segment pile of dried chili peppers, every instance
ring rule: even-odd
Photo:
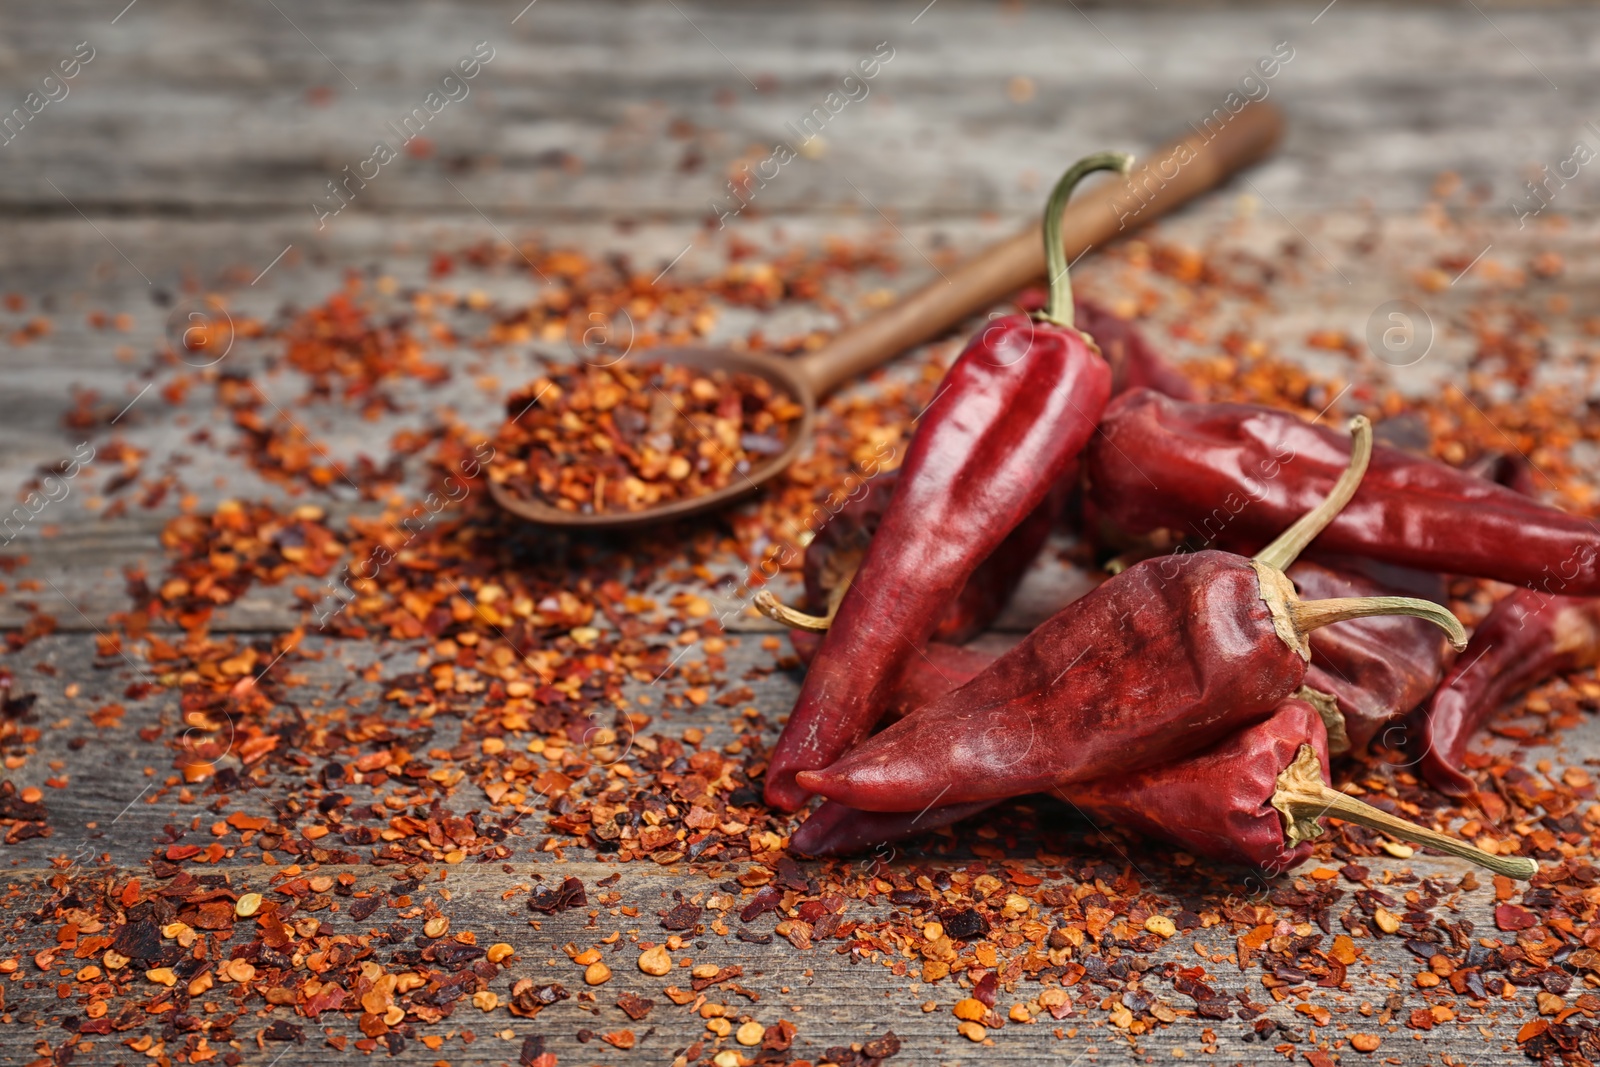
[[[837,515],[811,543],[806,562],[808,613],[760,595],[761,610],[793,627],[808,673],[765,776],[767,803],[794,812],[816,794],[827,800],[796,833],[792,847],[809,854],[844,854],[952,823],[1011,797],[1050,793],[1087,815],[1170,841],[1193,855],[1281,872],[1303,860],[1324,816],[1364,825],[1525,880],[1539,869],[1531,858],[1491,853],[1331,789],[1330,758],[1415,733],[1426,777],[1451,794],[1470,795],[1476,784],[1460,769],[1467,739],[1517,690],[1600,660],[1600,526],[1473,473],[1372,441],[1371,423],[1358,415],[1348,437],[1287,412],[1257,405],[1202,403],[1127,324],[1092,307],[1077,318],[1108,335],[1106,346],[1078,326],[1059,231],[1061,211],[1076,182],[1095,168],[1127,169],[1126,156],[1086,158],[1057,184],[1044,214],[1051,293],[1044,309],[992,323],[960,354],[918,427],[898,474]],[[1109,577],[998,657],[959,648],[997,615],[1065,507],[1108,559]],[[1446,575],[1522,584],[1484,621],[1472,643],[1446,604]]]

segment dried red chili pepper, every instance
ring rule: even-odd
[[[1446,644],[1437,627],[1410,616],[1374,616],[1344,621],[1317,630],[1310,638],[1312,657],[1300,695],[1322,713],[1331,755],[1363,750],[1379,730],[1419,706],[1434,691],[1444,671]],[[1441,576],[1366,564],[1358,560],[1339,560],[1337,566],[1301,559],[1286,571],[1303,598],[1320,599],[1408,594],[1443,603],[1447,591]],[[969,682],[1001,655],[934,640],[906,666],[884,716],[894,721]],[[792,630],[789,638],[801,663],[809,664],[821,642],[820,632]],[[1379,582],[1366,569],[1382,569],[1386,581]]]
[[[895,720],[965,684],[993,662],[999,655],[933,640],[906,665],[884,711],[884,719]],[[803,664],[810,665],[822,641],[821,633],[803,630],[791,630],[789,636],[797,656]]]
[[[1437,627],[1410,616],[1378,616],[1344,622],[1318,630],[1310,639],[1312,658],[1304,680],[1305,687],[1333,698],[1337,713],[1325,717],[1332,754],[1364,750],[1384,726],[1411,712],[1426,700],[1444,675],[1447,645]],[[1302,596],[1312,599],[1390,595],[1404,592],[1443,604],[1447,591],[1442,577],[1418,572],[1388,573],[1382,582],[1363,572],[1359,561],[1341,561],[1335,565],[1302,559],[1287,571]],[[1322,711],[1325,701],[1312,700]]]
[[[1337,434],[1281,410],[1252,405],[1185,403],[1148,390],[1134,390],[1111,403],[1084,460],[1089,497],[1099,512],[1128,534],[1147,534],[1159,528],[1239,547],[1258,545],[1328,490],[1349,453]],[[1600,595],[1600,527],[1590,520],[1540,504],[1512,490],[1440,463],[1387,446],[1374,452],[1371,473],[1348,508],[1337,517],[1318,541],[1319,550],[1362,556],[1423,570],[1487,578],[1581,595]]]
[[[1001,800],[985,800],[963,804],[941,805],[918,812],[874,812],[855,809],[835,801],[825,801],[790,836],[790,848],[803,855],[820,857],[848,855],[946,827],[1000,804]]]
[[[1326,734],[1319,711],[1303,700],[1291,698],[1280,703],[1269,718],[1241,730],[1201,754],[1131,774],[1118,774],[1054,789],[1052,793],[1098,823],[1120,826],[1173,843],[1196,856],[1281,872],[1309,858],[1312,839],[1324,832],[1318,820],[1329,815],[1455,855],[1511,877],[1528,879],[1538,867],[1528,858],[1493,856],[1463,842],[1390,815],[1331,788]],[[821,806],[791,838],[792,847],[811,855],[844,854],[942,827],[979,813],[997,800],[939,806],[922,812],[857,812],[831,801]]]
[[[1328,497],[1253,559],[1212,550],[1136,563],[1050,619],[973,681],[868,739],[827,769],[800,774],[802,787],[865,810],[917,810],[934,803],[958,803],[1017,795],[1168,762],[1266,716],[1301,687],[1310,655],[1307,634],[1338,621],[1382,614],[1413,614],[1443,626],[1459,646],[1466,641],[1459,622],[1440,605],[1407,597],[1301,601],[1283,571],[1354,495],[1371,453],[1371,424],[1361,416],[1351,422],[1356,439],[1348,468]]]
[[[1292,698],[1281,703],[1269,719],[1237,733],[1203,755],[1129,776],[1119,775],[1055,790],[1056,794],[1092,816],[1174,842],[1196,855],[1260,867],[1278,873],[1308,858],[1311,839],[1324,832],[1318,821],[1325,815],[1364,825],[1468,860],[1510,877],[1526,879],[1538,870],[1535,860],[1491,855],[1468,844],[1388,814],[1330,787],[1325,731],[1318,711],[1305,701]]]
[[[1476,790],[1476,783],[1459,769],[1470,740],[1511,697],[1541,680],[1600,664],[1600,599],[1545,594],[1535,590],[1517,590],[1499,601],[1477,628],[1469,644],[1433,695],[1423,717],[1421,770],[1430,783],[1449,796],[1469,796]]]
[[[803,570],[806,588],[806,607],[812,618],[777,610],[771,596],[760,597],[759,607],[783,621],[818,632],[826,630],[892,500],[900,476],[897,470],[873,478],[820,528],[806,549]],[[953,602],[947,606],[930,636],[930,640],[960,645],[984,630],[1002,611],[1043,546],[1062,507],[1067,479],[1063,479],[970,575]]]
[[[1076,315],[1081,328],[1095,339],[1112,370],[1112,396],[1134,389],[1148,388],[1179,400],[1194,400],[1197,393],[1192,383],[1156,352],[1135,324],[1090,301],[1081,300],[1076,303]]]
[[[1076,182],[1095,169],[1127,169],[1131,157],[1109,152],[1079,161],[1058,183],[1045,210],[1044,235],[1052,285],[1051,310],[1039,321],[1019,314],[988,324],[952,365],[910,444],[895,493],[807,676],[795,707],[771,757],[764,791],[769,805],[795,811],[809,796],[796,775],[831,763],[873,729],[905,663],[925,643],[971,574],[1048,495],[1091,436],[1109,395],[1110,373],[1091,340],[1073,327],[1071,293],[1060,236],[1061,212]]]
[[[1112,397],[1136,388],[1149,388],[1181,400],[1196,399],[1195,386],[1159,354],[1136,324],[1087,299],[1075,298],[1076,320],[1080,328],[1094,338],[1112,371]],[[1047,296],[1042,289],[1030,288],[1019,294],[1016,305],[1026,313],[1042,308]]]

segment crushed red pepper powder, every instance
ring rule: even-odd
[[[748,477],[761,461],[783,452],[803,408],[760,376],[716,370],[705,372],[677,363],[617,361],[607,366],[587,365],[554,370],[512,393],[506,405],[508,419],[496,435],[489,478],[519,495],[574,513],[635,512],[721,490]]]
[[[129,685],[126,700],[176,693],[178,722],[139,735],[172,747],[172,768],[151,799],[199,807],[191,825],[170,825],[142,874],[89,869],[63,855],[37,918],[55,933],[52,947],[0,960],[8,981],[57,981],[76,1006],[68,1036],[42,1036],[42,1057],[109,1037],[155,1062],[239,1062],[244,1045],[315,1041],[372,1052],[471,1040],[464,1016],[532,1018],[571,999],[617,1004],[576,1039],[658,1051],[634,1025],[680,1010],[705,1021],[705,1035],[677,1053],[679,1062],[879,1064],[901,1050],[894,1033],[798,1055],[804,1028],[742,986],[739,966],[675,966],[696,940],[785,941],[800,957],[823,950],[882,967],[969,1041],[1004,1041],[1007,1028],[1042,1026],[1058,1040],[1118,1041],[1138,1052],[1143,1035],[1180,1026],[1205,1055],[1217,1054],[1219,1032],[1322,1067],[1340,1053],[1383,1054],[1421,1031],[1471,1024],[1539,1059],[1595,1059],[1600,1007],[1600,873],[1590,860],[1597,813],[1590,773],[1496,750],[1469,757],[1483,788],[1463,811],[1384,753],[1341,766],[1347,788],[1384,808],[1456,829],[1486,849],[1537,856],[1545,866],[1529,887],[1417,877],[1402,861],[1410,853],[1364,828],[1335,824],[1306,869],[1268,884],[1170,855],[1156,887],[1138,867],[1149,848],[1116,828],[1087,831],[1055,802],[1024,798],[899,854],[802,865],[784,852],[791,823],[758,803],[765,752],[777,729],[753,704],[752,682],[788,661],[780,638],[729,634],[711,600],[758,585],[763,561],[798,568],[796,552],[851,475],[898,449],[937,384],[947,347],[911,358],[915,371],[831,400],[813,450],[767,491],[734,512],[600,549],[576,545],[542,560],[478,489],[515,449],[448,419],[395,434],[389,458],[342,468],[241,371],[202,375],[161,360],[168,399],[209,383],[237,432],[238,455],[288,492],[384,501],[382,513],[336,517],[327,503],[238,501],[187,511],[166,525],[164,573],[127,575],[128,609],[105,621],[99,655],[142,657],[154,679]],[[260,330],[312,384],[307,401],[392,412],[401,386],[445,380],[426,348],[470,336],[447,321],[452,311],[487,318],[473,341],[490,347],[566,337],[593,312],[630,308],[641,349],[704,335],[722,303],[762,308],[799,300],[837,311],[828,280],[892,263],[879,246],[759,256],[738,244],[719,277],[654,285],[562,249],[538,253],[537,269],[560,283],[524,309],[352,280],[324,305]],[[1207,335],[1208,313],[1229,299],[1265,308],[1273,265],[1235,253],[1212,255],[1149,238],[1112,250],[1104,268],[1118,313],[1164,321],[1167,339],[1211,351],[1183,367],[1211,398],[1262,401],[1314,415],[1341,393],[1230,325]],[[1421,424],[1434,454],[1458,464],[1515,445],[1549,477],[1552,500],[1586,511],[1592,495],[1572,447],[1600,433],[1569,393],[1549,387],[1495,403],[1489,383],[1529,377],[1529,356],[1509,339],[1533,322],[1511,284],[1471,320],[1479,344],[1469,391],[1411,399],[1357,385],[1348,407]],[[518,949],[451,926],[441,872],[466,861],[511,864],[530,847],[553,860],[506,893],[505,906],[536,924],[589,908],[593,938],[567,946],[570,972],[520,971]],[[1540,687],[1494,730],[1520,742],[1551,739],[1600,706],[1600,685],[1586,675]],[[306,628],[273,639],[210,631],[216,612],[256,587],[288,584],[306,611]],[[305,700],[306,671],[335,644],[307,640],[313,629],[355,643],[406,642],[403,666],[366,656],[336,690]],[[0,669],[0,744],[10,771],[26,766],[41,737],[19,663]],[[446,509],[397,506],[390,494],[413,456],[471,489]],[[0,785],[0,821],[11,843],[52,832],[42,794]],[[1404,982],[1354,984],[1379,939],[1396,939],[1416,962]],[[621,875],[643,861],[703,875],[659,902]],[[559,874],[569,848],[619,868],[589,883]],[[1466,619],[1482,616],[1493,594],[1482,582],[1455,582],[1455,605]],[[227,860],[263,863],[276,873],[248,887],[210,873]],[[774,664],[729,678],[728,653],[756,641]],[[529,1067],[555,1067],[543,1037],[527,1036],[517,1059]],[[509,258],[484,246],[461,255],[463,269],[505,269]],[[1459,908],[1491,892],[1493,928],[1472,925]],[[39,616],[7,642],[18,653],[52,628]],[[141,455],[113,437],[100,451],[120,456],[136,483]],[[74,425],[97,426],[93,398],[80,398]],[[821,342],[814,333],[769,346],[795,352]],[[1319,334],[1312,348],[1360,352]],[[109,706],[95,722],[121,728]]]

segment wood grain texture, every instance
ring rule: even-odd
[[[899,238],[904,270],[841,295],[853,306],[870,286],[911,287],[936,276],[934,264],[1015,230],[1065,161],[1093,148],[1145,149],[1213,112],[1252,63],[1286,40],[1295,53],[1269,87],[1292,121],[1279,157],[1164,227],[1163,240],[1274,257],[1293,247],[1310,299],[1227,311],[1282,353],[1327,374],[1421,391],[1449,388],[1470,348],[1461,320],[1482,296],[1470,274],[1434,293],[1415,280],[1444,257],[1521,267],[1537,250],[1561,250],[1568,269],[1539,292],[1570,303],[1550,341],[1550,370],[1586,390],[1590,340],[1574,325],[1596,312],[1599,183],[1588,169],[1555,196],[1571,225],[1520,227],[1508,201],[1591,132],[1600,12],[1588,5],[1302,3],[1240,6],[1054,4],[1001,10],[973,3],[818,4],[423,2],[136,3],[34,2],[6,12],[0,43],[0,109],[14,107],[79,40],[96,49],[66,98],[46,106],[0,154],[0,291],[25,295],[24,311],[0,310],[0,333],[47,315],[54,331],[0,356],[0,489],[7,494],[83,440],[61,424],[77,387],[117,409],[140,395],[149,361],[201,294],[220,294],[231,315],[264,319],[324,299],[350,269],[424,283],[432,249],[475,242],[567,244],[652,266],[704,274],[720,263],[729,239],[818,245],[827,236]],[[55,761],[68,785],[45,789],[54,835],[5,848],[14,918],[43,902],[53,859],[84,880],[142,865],[163,828],[201,813],[150,787],[169,775],[177,697],[125,698],[143,667],[95,657],[94,628],[123,606],[123,567],[158,568],[160,528],[180,502],[100,519],[113,468],[102,466],[1,552],[27,554],[0,600],[0,630],[48,610],[66,630],[2,661],[38,699],[38,748],[13,780],[42,787]],[[893,1029],[906,1043],[897,1063],[1123,1063],[1186,1054],[1198,1063],[1262,1062],[1267,1051],[1223,1025],[1209,1055],[1190,1021],[1132,1044],[1102,1028],[1057,1041],[1045,1026],[1009,1028],[992,1050],[955,1036],[951,985],[910,989],[881,964],[707,936],[696,957],[744,966],[756,1018],[797,1022],[802,1055]],[[516,945],[523,961],[509,974],[582,985],[558,946],[619,928],[655,932],[652,903],[671,891],[705,892],[714,880],[680,869],[610,864],[572,849],[559,867],[529,837],[508,874],[492,863],[442,868],[455,927]],[[657,996],[626,950],[596,1005],[565,1001],[532,1023],[485,1016],[435,1055],[411,1043],[401,1063],[513,1063],[525,1035],[543,1033],[563,1063],[664,1063],[703,1032],[703,1022]],[[439,393],[402,393],[403,414],[368,426],[341,419],[337,408],[295,405],[304,383],[265,372],[275,352],[244,343],[227,358],[248,369],[345,464],[430,404],[448,404],[476,425],[494,419],[501,391],[474,384],[480,372],[512,383],[531,372],[531,353],[434,352],[462,371]],[[221,446],[189,440],[219,415],[198,391],[176,408],[134,406],[115,433],[159,461],[179,451],[198,507],[226,497],[282,497]],[[428,122],[428,154],[401,155],[320,230],[311,205],[480,40],[496,49],[468,97]],[[738,161],[755,163],[882,41],[895,51],[866,96],[830,117],[814,153],[790,163],[724,231],[705,231]],[[1430,358],[1402,371],[1309,349],[1312,329],[1362,332],[1376,307],[1398,297],[1418,301],[1439,330]],[[67,1010],[30,961],[54,930],[22,921],[5,934],[24,971],[6,981],[0,1061],[25,1063]],[[641,920],[567,912],[532,930],[520,898],[500,895],[535,874],[595,880],[617,870]],[[1503,1016],[1485,1039],[1467,1019],[1420,1035],[1386,1032],[1383,1053],[1405,1063],[1516,1064],[1513,1022]],[[215,628],[261,643],[296,624],[288,589],[259,589],[223,614]],[[293,698],[307,701],[342,683],[375,649],[310,639]],[[623,988],[657,998],[652,1035],[628,1054],[574,1036],[628,1024],[612,1003]],[[1418,965],[1395,940],[1379,940],[1350,1000],[1378,1003]],[[1065,575],[1047,566],[1032,577],[1001,629],[1025,629],[1062,594]],[[1155,848],[1137,854],[1151,888],[1196,902],[1202,891]],[[1460,173],[1479,206],[1444,222],[1426,206],[1440,171]],[[537,297],[538,280],[501,270],[462,279],[509,306]],[[244,1044],[245,1064],[348,1061],[313,1039],[290,1051]],[[756,684],[756,705],[773,720],[791,705],[798,680],[781,671]],[[1116,293],[1116,263],[1091,256],[1074,272],[1086,292]],[[781,308],[762,325],[779,337],[823,325],[813,309]],[[1529,753],[1577,763],[1598,749],[1591,719],[1556,750]],[[247,855],[218,866],[236,885],[259,886],[273,871]],[[129,1050],[106,1038],[74,1063],[133,1062]],[[86,716],[110,700],[127,705],[123,725],[99,731]],[[730,676],[769,658],[750,637],[730,654]],[[743,336],[756,316],[739,310],[722,318],[714,341]],[[238,808],[268,813],[283,783],[234,799]],[[1079,826],[1080,854],[1120,862],[1112,847]],[[1461,914],[1486,926],[1489,892],[1465,894]],[[91,311],[129,314],[124,332],[89,329]],[[1458,862],[1419,855],[1414,870],[1459,878]],[[1178,358],[1210,355],[1208,344],[1170,341]],[[727,724],[699,712],[691,721],[723,739]],[[374,686],[351,691],[363,711],[380,706]],[[1025,841],[1015,851],[1024,870],[1043,870]],[[358,868],[360,885],[383,884],[389,873]],[[1232,990],[1258,981],[1221,966]],[[462,793],[449,806],[463,812],[483,803]],[[1361,250],[1377,232],[1384,257]]]
[[[476,1031],[474,1044],[452,1039],[436,1057],[412,1042],[399,1063],[513,1063],[524,1036],[540,1033],[564,1063],[661,1063],[705,1033],[703,1019],[671,1004],[659,990],[686,977],[649,978],[638,970],[632,940],[663,937],[654,913],[671,906],[671,893],[706,894],[741,872],[739,864],[711,874],[644,862],[621,864],[579,849],[564,848],[562,861],[538,849],[544,837],[532,820],[526,836],[507,839],[516,851],[508,873],[499,863],[431,864],[411,897],[436,900],[456,931],[472,930],[481,945],[504,941],[516,947],[519,961],[491,987],[502,996],[522,976],[583,990],[581,971],[561,951],[569,941],[583,948],[620,929],[623,939],[603,956],[616,974],[591,1003],[573,999],[546,1010],[534,1023],[461,1005],[446,1029]],[[62,635],[44,638],[10,661],[22,689],[39,694],[34,710],[44,735],[16,783],[44,787],[53,835],[6,848],[7,884],[23,891],[9,906],[14,916],[41,906],[50,895],[41,883],[62,870],[89,886],[113,873],[121,880],[139,873],[164,827],[211,820],[210,796],[185,804],[169,784],[171,753],[164,740],[181,732],[172,696],[127,701],[121,691],[140,675],[123,660],[96,660],[92,636]],[[745,969],[738,983],[761,996],[754,1002],[732,993],[718,998],[769,1026],[784,1017],[799,1026],[799,1056],[893,1031],[903,1039],[902,1063],[1119,1063],[1181,1051],[1203,1063],[1261,1062],[1262,1046],[1242,1041],[1239,1022],[1212,1023],[1218,1051],[1206,1055],[1194,1019],[1133,1040],[1079,1012],[1064,1022],[1082,1027],[1078,1038],[1056,1039],[1047,1023],[1007,1027],[993,1048],[974,1046],[956,1034],[950,1007],[964,992],[949,981],[929,986],[890,974],[885,960],[853,962],[827,942],[801,953],[779,937],[770,945],[750,944],[731,935],[743,925],[729,912],[729,937],[706,931],[678,956]],[[36,981],[31,956],[53,944],[56,925],[23,923],[7,934],[3,955],[21,958],[24,969],[4,984],[8,1025],[0,1025],[0,1058],[23,1063],[36,1035],[50,1032],[63,1009],[52,985]],[[1074,861],[1133,868],[1143,887],[1194,909],[1220,900],[1209,878],[1173,866],[1164,850],[1103,836],[1062,810]],[[1465,1016],[1424,1033],[1366,1025],[1385,1037],[1384,1051],[1409,1064],[1438,1063],[1448,1053],[1483,1065],[1524,1062],[1512,1043],[1514,1020]],[[1397,937],[1359,942],[1373,960],[1350,968],[1351,993],[1321,1002],[1345,1018],[1367,1000],[1381,1008],[1396,979],[1407,982],[1419,965]],[[300,705],[325,695],[375,658],[372,647],[308,639],[305,658],[293,660],[287,702]],[[538,931],[528,925],[527,888],[578,876],[589,886],[616,873],[623,902],[640,908],[636,919],[593,907],[541,917]],[[358,1038],[350,1020],[325,1018],[316,1026],[282,1008],[237,1023],[235,1032],[250,1036],[278,1017],[305,1026],[311,1043],[290,1053],[331,1062],[366,1062],[354,1050],[342,1057],[319,1045],[321,1026]],[[238,858],[211,866],[238,892],[254,889],[273,899],[269,881],[288,859],[263,867],[255,850],[241,848]],[[1176,937],[1154,959],[1196,963],[1195,944],[1224,957],[1236,947],[1225,925]],[[649,729],[674,736],[690,725],[706,730],[708,746],[732,739],[724,711],[690,710]],[[1457,860],[1420,854],[1409,861],[1369,860],[1375,876],[1386,867],[1458,881],[1468,868]],[[1493,892],[1486,882],[1441,914],[1492,929]],[[780,671],[753,684],[761,708],[786,708],[797,692],[797,677]],[[577,1031],[628,1028],[654,1032],[628,1054],[576,1039]],[[229,810],[272,817],[280,789],[271,783],[230,796]],[[1225,963],[1210,966],[1220,988],[1266,1000],[1258,975]],[[393,889],[401,869],[323,865],[318,873],[354,872],[358,889]],[[971,862],[973,853],[943,846],[934,855],[913,850],[892,856],[891,866]],[[729,677],[772,661],[752,640],[728,650]],[[338,932],[354,932],[396,921],[387,907],[360,924],[329,910],[313,913]],[[657,1001],[645,1022],[634,1025],[613,1004],[623,990]],[[128,707],[120,725],[101,730],[84,721],[88,711],[114,698]],[[1025,840],[1011,851],[1016,869],[1046,877],[1053,870]],[[127,1055],[120,1043],[105,1037],[74,1063],[114,1063]],[[1594,748],[1597,726],[1593,719],[1566,737],[1560,758]],[[361,713],[381,708],[379,686],[359,683],[345,694]],[[1311,1048],[1308,1020],[1285,1004],[1270,1009]],[[444,806],[458,814],[485,806],[477,789],[465,785]],[[848,916],[863,921],[888,916],[890,904],[851,901]],[[268,1064],[279,1051],[244,1042],[245,1064]],[[69,767],[65,788],[44,786],[51,759]],[[433,744],[448,748],[458,740],[451,722],[440,720]],[[1159,981],[1146,986],[1181,1010],[1188,1004]],[[385,648],[388,669],[402,669],[406,653]],[[999,1002],[1027,999],[1029,983],[1021,982]],[[351,799],[369,803],[379,794],[355,786]],[[155,727],[162,738],[141,742],[137,730]],[[771,934],[770,914],[748,928]],[[1222,886],[1247,872],[1223,871]],[[69,681],[80,686],[75,697],[63,696]],[[493,1036],[509,1028],[511,1042]]]

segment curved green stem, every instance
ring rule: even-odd
[[[1372,431],[1370,422],[1363,414],[1351,418],[1349,429],[1353,437],[1350,463],[1322,503],[1302,516],[1253,558],[1257,561],[1280,571],[1286,571],[1304,549],[1326,528],[1353,497],[1366,471],[1372,451]]]
[[[1043,228],[1047,268],[1050,281],[1049,303],[1042,317],[1046,320],[1068,328],[1074,327],[1074,309],[1066,254],[1061,235],[1063,211],[1076,185],[1088,174],[1100,170],[1116,170],[1126,175],[1133,163],[1133,155],[1117,152],[1102,152],[1085,157],[1070,167],[1053,189],[1046,205]]]

